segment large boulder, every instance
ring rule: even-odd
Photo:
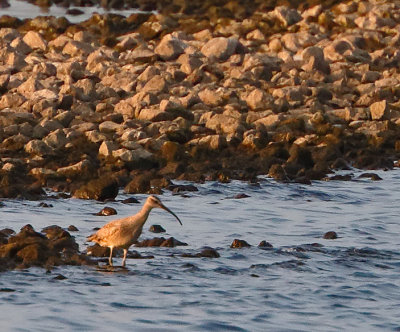
[[[73,192],[73,197],[83,199],[93,199],[103,201],[110,199],[114,199],[118,194],[118,184],[116,180],[110,175],[106,174],[98,178],[90,181],[79,188]]]

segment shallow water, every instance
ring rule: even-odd
[[[13,271],[0,274],[0,317],[3,331],[53,331],[57,329],[91,331],[99,330],[170,331],[342,331],[362,330],[367,331],[399,331],[400,277],[399,227],[400,169],[388,172],[378,172],[384,181],[375,182],[365,179],[348,182],[316,182],[311,186],[295,184],[279,184],[269,179],[261,179],[260,187],[237,181],[227,184],[210,182],[199,186],[200,192],[190,193],[186,197],[164,194],[161,200],[183,220],[183,226],[179,225],[172,216],[160,210],[153,211],[142,235],[142,239],[156,236],[146,230],[152,224],[160,224],[168,230],[164,237],[171,236],[188,243],[188,247],[166,248],[133,248],[144,254],[153,254],[155,259],[127,259],[128,270],[113,273],[97,271],[94,267],[60,267],[47,274],[44,269],[33,268],[23,271]],[[103,208],[104,204],[92,201],[47,199],[52,208],[38,207],[39,202],[5,200],[0,212],[0,228],[10,227],[16,230],[29,222],[38,230],[53,223],[67,228],[73,223],[80,231],[74,234],[82,251],[85,247],[84,239],[93,229],[116,217],[101,217],[91,215]],[[179,254],[199,251],[204,245],[218,249],[221,258],[183,258]],[[135,213],[141,205],[114,202],[106,204],[117,209],[119,217]],[[253,247],[242,249],[229,249],[234,238],[246,239]],[[332,229],[340,235],[337,240],[322,240],[322,235]],[[261,240],[266,240],[273,244],[274,249],[264,250],[256,247]],[[246,193],[250,198],[232,199],[238,193]],[[59,273],[65,276],[66,280],[54,280]],[[146,195],[137,195],[142,203]],[[127,195],[119,195],[117,199],[124,199]]]
[[[34,18],[38,16],[46,16],[65,17],[72,23],[77,23],[85,20],[91,17],[94,13],[103,14],[107,13],[120,15],[127,16],[134,13],[138,13],[138,10],[133,9],[125,10],[117,10],[113,9],[107,10],[103,8],[99,7],[76,7],[72,6],[68,8],[61,7],[53,5],[50,7],[41,7],[31,4],[26,1],[13,0],[9,0],[10,6],[5,8],[0,8],[0,16],[7,15],[19,18],[19,19]],[[71,15],[67,14],[67,9],[78,9],[84,13],[80,15]]]

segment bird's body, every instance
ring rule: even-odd
[[[125,266],[126,257],[129,247],[136,242],[142,232],[143,227],[148,218],[150,211],[154,208],[161,208],[167,211],[176,217],[180,224],[182,225],[181,221],[173,212],[163,205],[157,197],[153,196],[149,196],[142,208],[136,215],[111,221],[105,225],[94,234],[88,237],[88,241],[97,242],[100,246],[109,247],[110,251],[109,263],[112,265],[112,253],[114,248],[118,248],[123,249],[124,253],[122,264],[122,266]]]

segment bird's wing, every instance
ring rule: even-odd
[[[89,241],[94,241],[96,242],[103,239],[112,238],[117,232],[123,228],[123,225],[127,218],[122,218],[124,219],[118,219],[110,222],[105,225],[101,228],[94,234],[89,237],[88,236]]]

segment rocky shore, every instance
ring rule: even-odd
[[[45,195],[44,188],[70,193],[77,198],[105,200],[114,198],[122,186],[127,193],[160,193],[163,188],[177,189],[170,180],[181,179],[193,181],[238,179],[254,181],[257,175],[268,174],[277,180],[309,183],[313,180],[328,179],[332,170],[354,167],[365,169],[390,169],[396,165],[400,149],[400,77],[398,73],[400,62],[400,3],[396,1],[308,1],[292,1],[290,5],[283,1],[101,1],[104,6],[129,7],[159,11],[155,13],[139,13],[126,17],[115,15],[95,15],[80,24],[72,24],[63,18],[42,17],[26,20],[5,16],[0,17],[0,196],[33,199]],[[38,2],[49,6],[52,1]]]

